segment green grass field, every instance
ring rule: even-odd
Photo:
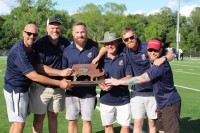
[[[174,77],[174,81],[178,91],[182,98],[181,119],[181,133],[199,133],[200,131],[200,97],[200,63],[200,58],[194,58],[196,57],[192,58],[186,58],[185,57],[183,61],[172,61],[171,64],[173,71]],[[6,65],[6,58],[4,57],[0,57],[0,86],[2,89],[2,91],[0,91],[0,105],[1,103],[0,112],[0,133],[8,133],[9,131],[10,124],[7,117],[6,108],[3,92],[4,77]],[[94,114],[93,127],[93,132],[96,133],[103,133],[104,129],[101,124],[100,114],[98,109],[96,109]],[[65,119],[65,112],[59,113],[59,117],[58,121],[59,121],[58,133],[62,133],[67,132],[67,122]],[[26,124],[24,131],[24,133],[30,133],[31,131],[31,127],[33,118],[32,114],[28,116]],[[44,133],[48,133],[47,123],[47,119],[45,119],[44,128],[43,126]],[[116,133],[119,133],[120,127],[118,124],[114,124]],[[146,122],[143,130],[147,133],[147,129]],[[81,129],[81,120],[79,125],[80,125],[79,129]]]

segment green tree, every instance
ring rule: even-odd
[[[71,25],[71,19],[67,11],[59,11],[54,9],[53,7],[54,7],[56,3],[52,3],[52,1],[50,0],[39,0],[34,3],[30,3],[30,1],[25,1],[21,0],[19,4],[21,4],[20,6],[13,9],[9,15],[2,16],[2,17],[5,21],[3,22],[2,29],[4,32],[1,37],[0,42],[0,48],[3,49],[8,49],[12,47],[12,45],[16,43],[16,41],[22,38],[22,31],[24,27],[27,23],[34,23],[38,25],[39,29],[39,36],[43,36],[46,32],[46,24],[48,17],[53,16],[59,16],[61,19],[63,23],[63,28],[62,32],[64,36],[69,36],[70,32],[69,33],[69,29]]]
[[[75,22],[84,22],[87,26],[88,33],[88,37],[96,41],[100,39],[99,36],[100,34],[101,36],[104,30],[105,24],[105,22],[101,13],[101,8],[102,8],[101,6],[97,6],[93,4],[88,4],[80,8],[79,9],[73,16],[72,14],[72,16]]]
[[[193,51],[200,51],[200,7],[196,7],[191,13],[190,18],[189,16],[189,21],[191,25],[191,31],[188,36],[188,41],[187,41],[191,48],[190,50]]]

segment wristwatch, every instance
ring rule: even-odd
[[[165,61],[169,61],[168,60],[166,56],[161,56],[166,59],[165,60]]]

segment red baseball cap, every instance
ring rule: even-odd
[[[154,40],[150,40],[148,43],[147,50],[150,49],[160,50],[161,48],[161,44],[162,46],[161,41],[153,39]]]

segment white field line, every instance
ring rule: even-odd
[[[196,61],[195,62],[191,62],[187,61],[189,62],[179,62],[181,63],[177,62],[173,62],[170,64],[180,64],[178,65],[187,64],[200,64],[200,62]]]
[[[198,89],[196,89],[188,87],[177,85],[174,86],[179,87],[185,89],[191,90],[195,91],[200,92],[200,90]]]
[[[197,68],[196,67],[200,68],[198,67],[200,66],[195,66],[191,65],[193,66],[189,65],[177,64],[172,64],[173,67],[173,65],[180,66],[186,66],[191,68],[193,67]]]
[[[200,75],[199,73],[186,72],[178,70],[179,71],[175,70],[171,70],[174,72],[177,72],[190,74],[196,75]]]

